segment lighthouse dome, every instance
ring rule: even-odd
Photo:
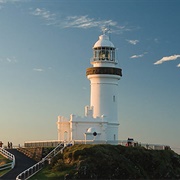
[[[110,41],[108,36],[105,34],[99,36],[99,40],[94,44],[93,48],[102,47],[110,47],[115,48],[114,44]]]

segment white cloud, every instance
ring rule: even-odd
[[[159,43],[159,39],[155,38],[154,41],[155,43]]]
[[[179,64],[176,66],[180,68],[180,64]]]
[[[35,10],[31,9],[31,14],[35,16],[39,17],[43,19],[46,25],[52,25],[56,26],[60,28],[77,28],[86,29],[96,27],[100,28],[105,27],[110,27],[111,30],[112,28],[111,32],[116,33],[120,33],[124,31],[129,31],[129,29],[124,26],[120,26],[116,21],[110,20],[103,20],[91,18],[87,15],[75,16],[61,16],[58,14],[52,13],[44,8],[36,8]]]
[[[7,3],[12,3],[10,4],[15,3],[13,4],[18,3],[22,3],[30,1],[31,0],[0,0],[0,9],[3,9]]]
[[[45,20],[50,21],[54,21],[55,19],[55,14],[51,13],[49,13],[51,12],[44,9],[36,8],[34,12],[33,10],[32,14],[35,16],[39,16]]]
[[[148,53],[149,52],[145,52],[142,54],[137,55],[133,55],[130,57],[131,59],[136,58],[140,58],[144,56],[144,55]]]
[[[41,72],[45,71],[41,68],[34,68],[33,71]]]
[[[6,60],[6,61],[10,63],[13,62],[13,59],[7,57]]]
[[[66,17],[65,21],[64,22],[65,28],[70,27],[78,28],[82,28],[87,29],[85,28],[100,27],[107,27],[109,26],[114,27],[118,27],[117,22],[116,22],[112,20],[96,20],[93,18],[89,18],[88,15],[84,15],[86,16],[70,16]]]
[[[156,65],[164,63],[163,62],[175,60],[178,58],[180,58],[180,55],[171,55],[173,56],[169,56],[163,57],[163,58],[159,60],[154,63]]]
[[[140,41],[138,40],[127,40],[127,42],[133,45],[135,45]]]
[[[17,63],[17,61],[16,57],[0,57],[0,61],[2,62],[11,63]]]
[[[130,57],[131,59],[136,58],[140,58],[144,56],[144,54],[139,54],[141,55],[134,55]]]
[[[110,31],[118,34],[119,33],[123,32],[121,31],[126,31],[126,28],[123,26],[119,26],[118,23],[112,20],[97,20],[93,18],[89,18],[88,15],[84,15],[86,16],[70,16],[66,17],[64,21],[62,20],[63,23],[61,23],[62,27],[65,28],[79,28],[86,29],[90,28],[97,27],[101,29],[104,27],[110,27],[111,30]]]
[[[88,18],[87,14],[86,16],[70,16],[66,17],[66,20],[64,22],[64,28],[72,27],[79,28],[85,28],[83,29],[94,27],[98,25],[98,21],[97,23],[94,19],[90,18]]]
[[[21,2],[25,2],[29,0],[0,0],[0,4],[11,3]]]

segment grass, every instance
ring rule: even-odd
[[[64,180],[64,175],[68,173],[68,170],[61,172],[52,172],[49,168],[47,165],[45,168],[44,168],[28,180],[40,180],[44,179],[53,180],[57,180],[58,177],[58,180]]]
[[[11,170],[11,168],[10,168],[0,171],[0,178],[2,176]]]
[[[11,161],[0,154],[0,166],[11,162]],[[10,168],[3,170],[0,171],[0,177],[5,174],[10,170],[12,169]]]
[[[29,180],[40,180],[45,179],[54,180],[58,179],[60,180],[64,180],[66,175],[66,179],[180,179],[180,156],[176,154],[170,150],[148,150],[144,148],[140,147],[128,147],[108,145],[75,145],[65,149],[63,154],[59,154],[52,160],[50,165],[48,165]]]

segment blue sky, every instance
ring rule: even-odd
[[[118,57],[119,65],[123,70],[123,76],[119,83],[119,114],[120,128],[119,139],[126,139],[131,136],[138,141],[144,143],[150,143],[167,144],[176,148],[180,148],[180,133],[179,129],[180,125],[179,111],[180,105],[180,50],[179,46],[180,38],[179,34],[180,30],[180,23],[179,19],[180,15],[180,2],[177,0],[161,0],[157,1],[139,0],[134,1],[116,0],[88,0],[86,1],[74,0],[0,0],[0,125],[1,129],[0,134],[0,139],[5,143],[11,141],[15,144],[23,144],[24,141],[31,140],[48,140],[57,139],[57,130],[56,126],[57,116],[60,115],[67,117],[71,114],[84,115],[84,106],[89,105],[90,95],[89,81],[85,77],[86,68],[90,67],[90,60],[92,56],[92,46],[98,40],[98,36],[102,34],[101,27],[110,27],[111,31],[110,38],[118,50]]]

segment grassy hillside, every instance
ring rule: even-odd
[[[180,156],[170,150],[148,150],[141,147],[129,147],[109,145],[74,145],[74,146],[66,148],[63,154],[60,154],[53,159],[51,165],[48,166],[35,177],[35,179],[64,179],[65,176],[67,180],[68,179],[140,179],[180,179]]]

